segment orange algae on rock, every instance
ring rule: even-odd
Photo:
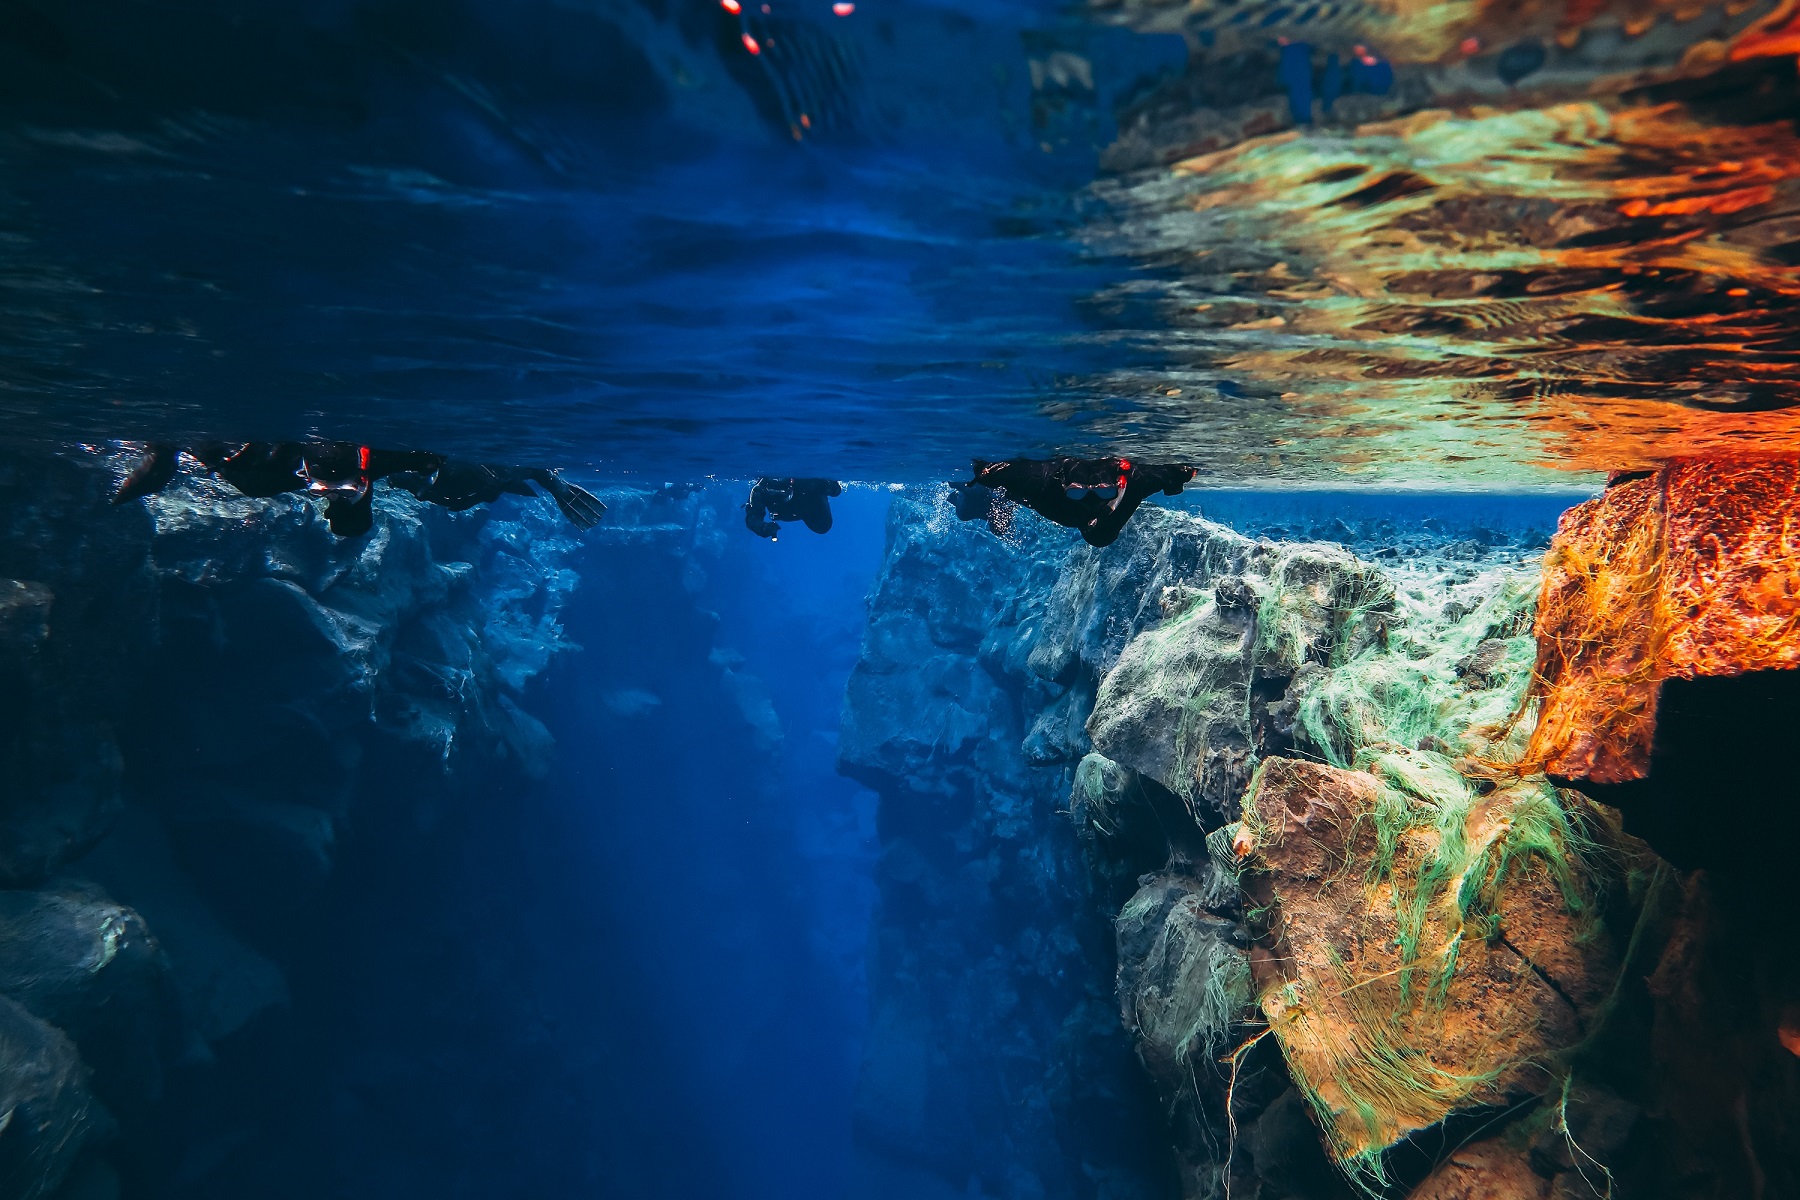
[[[1559,778],[1613,785],[1647,778],[1661,682],[1800,667],[1800,455],[1729,459],[1705,458],[1675,461],[1646,477],[1623,482],[1564,514],[1545,562],[1535,631],[1540,649],[1531,693],[1538,706],[1537,723],[1521,766]]]

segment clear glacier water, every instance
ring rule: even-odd
[[[1564,510],[1602,482],[1594,458],[1415,423],[1400,409],[1289,406],[1291,373],[1193,361],[1185,260],[1150,236],[1130,245],[1106,222],[1142,203],[1093,188],[1120,111],[1181,70],[1182,38],[1106,27],[1053,0],[860,0],[842,17],[824,0],[773,0],[727,20],[716,0],[325,0],[308,3],[0,2],[0,400],[7,454],[30,458],[140,441],[329,439],[553,468],[598,491],[699,483],[716,521],[704,560],[603,522],[562,560],[576,582],[560,618],[570,643],[523,692],[557,746],[550,773],[532,780],[506,762],[467,767],[448,805],[436,776],[371,777],[322,899],[254,935],[286,971],[293,1001],[281,1023],[223,1049],[223,1085],[169,1093],[190,1143],[124,1187],[127,1197],[801,1199],[991,1196],[1006,1163],[932,1165],[876,1191],[857,1167],[859,1080],[919,1052],[872,1024],[868,975],[885,919],[875,882],[886,835],[874,792],[838,772],[839,722],[896,491],[961,478],[971,458],[1117,453],[1206,464],[1195,489],[1161,503],[1262,537],[1335,540],[1371,552],[1399,535],[1500,544],[1528,564]],[[846,480],[830,534],[752,538],[736,511],[751,478],[798,475]],[[791,70],[746,56],[735,33],[754,28],[811,56]],[[1307,353],[1309,332],[1241,325],[1237,350]],[[1092,71],[1092,88],[1032,86],[1057,54]]]

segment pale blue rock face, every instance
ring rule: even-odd
[[[839,768],[877,790],[882,853],[876,876],[881,898],[870,951],[871,1022],[857,1098],[858,1169],[868,1195],[981,1195],[1014,1197],[1157,1196],[1165,1193],[1164,1169],[1145,1149],[1155,1114],[1117,1024],[1105,954],[1109,899],[1089,878],[1081,844],[1064,815],[1071,771],[1086,745],[1080,726],[1093,681],[1051,682],[1030,670],[1067,545],[1056,533],[1034,528],[1012,544],[954,520],[940,490],[902,494],[889,510],[887,555],[871,593],[869,625],[845,701]],[[1035,717],[1058,706],[1075,710],[1039,729]]]

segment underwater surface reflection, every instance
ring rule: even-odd
[[[1026,446],[1058,437],[1046,398],[1103,360],[1076,340],[1076,304],[1107,272],[1049,233],[1070,221],[1067,190],[1085,179],[1106,124],[1103,99],[1179,53],[1178,43],[1074,26],[1041,39],[1112,47],[1069,88],[1067,112],[1034,115],[1030,39],[1055,10],[897,5],[836,17],[827,5],[786,4],[773,17],[729,15],[713,0],[661,5],[183,6],[159,13],[107,2],[68,8],[0,41],[0,167],[8,339],[0,369],[15,436],[280,439],[324,435],[481,458],[547,461],[666,478],[751,469],[898,477],[955,464],[985,438]],[[840,116],[786,112],[818,88]],[[752,59],[734,31],[755,24],[771,47]]]
[[[174,7],[160,12],[95,0],[18,20],[0,35],[0,261],[9,334],[0,366],[11,436],[39,440],[339,437],[491,461],[550,461],[613,476],[800,475],[916,480],[949,478],[968,458],[1118,450],[1197,464],[1216,483],[1533,487],[1668,455],[1790,445],[1794,302],[1795,68],[1764,4],[1642,28],[1604,8],[1507,44],[1481,22],[1398,28],[1380,5],[1311,26],[1306,11],[1259,7],[1255,34],[1207,7],[1178,18],[1156,5],[1099,6],[1094,23],[1051,5],[634,3]]]

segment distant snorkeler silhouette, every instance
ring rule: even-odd
[[[833,526],[829,498],[840,495],[843,489],[837,481],[815,478],[761,478],[753,484],[749,499],[744,506],[745,524],[750,531],[772,541],[777,539],[780,529],[777,522],[800,521],[815,533],[824,534]]]
[[[246,496],[264,498],[297,491],[323,499],[325,519],[333,533],[343,537],[363,536],[373,527],[373,484],[384,479],[421,500],[459,511],[508,493],[535,496],[528,483],[536,482],[550,495],[564,515],[581,530],[593,527],[606,509],[598,499],[549,470],[454,462],[428,452],[382,450],[345,442],[203,443],[195,445],[189,453],[208,470]],[[175,477],[180,451],[170,443],[151,443],[137,466],[123,479],[112,500],[116,504],[159,492]]]
[[[1011,515],[1003,506],[1008,502],[1022,504],[1057,524],[1079,531],[1087,543],[1100,548],[1113,543],[1142,500],[1157,492],[1177,496],[1198,471],[1182,464],[1147,464],[1121,458],[1082,459],[1063,457],[1047,460],[1018,459],[999,462],[974,461],[972,480],[951,485],[960,520],[984,519],[999,533]]]

